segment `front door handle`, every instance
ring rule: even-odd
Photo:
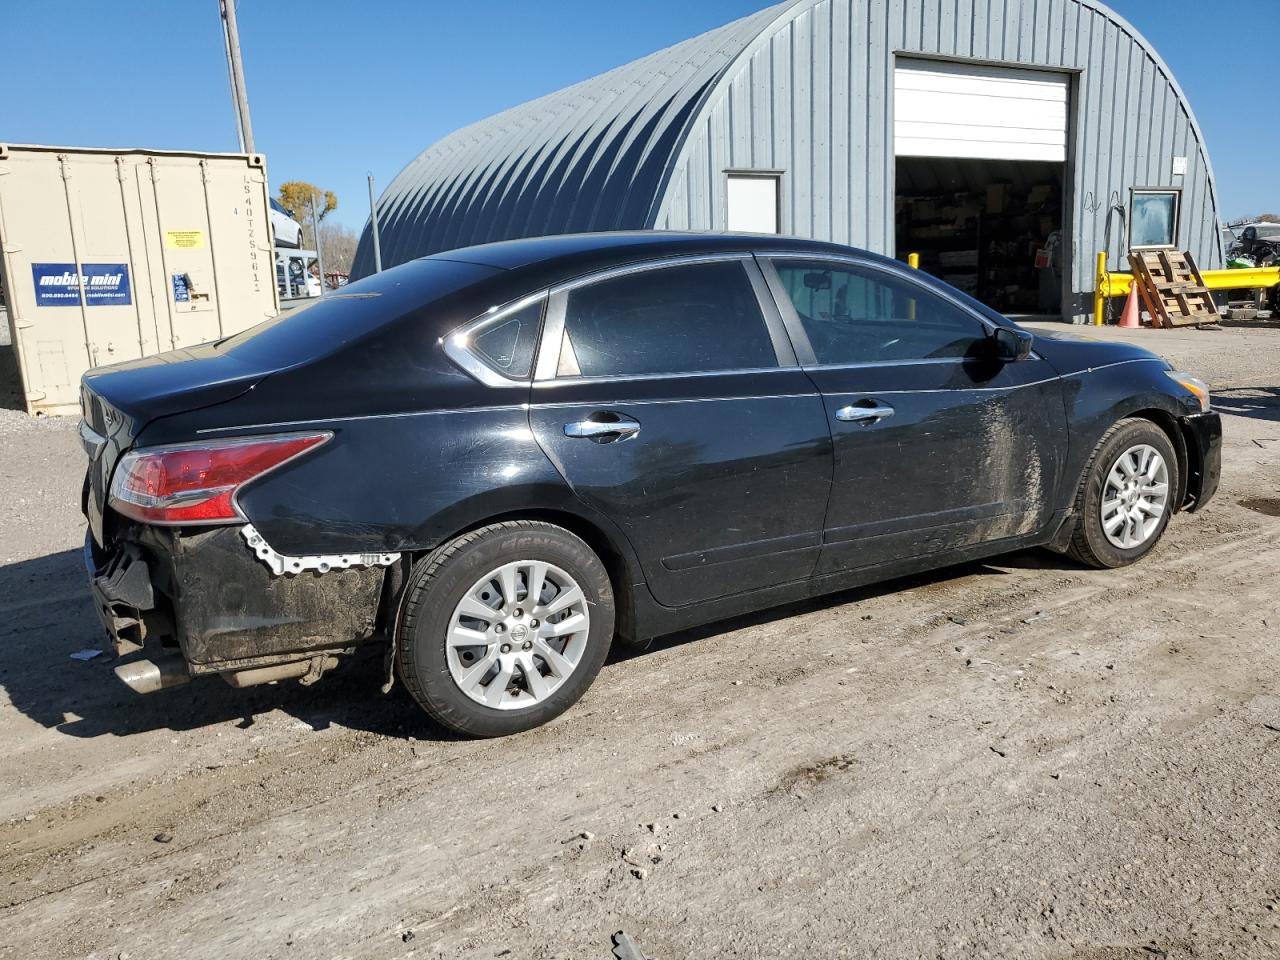
[[[872,424],[893,416],[896,411],[891,406],[879,404],[869,404],[867,405],[849,405],[838,410],[835,414],[835,419],[842,422]]]
[[[615,442],[627,439],[639,433],[641,425],[633,419],[615,414],[592,415],[598,417],[564,424],[564,435],[570,438],[589,439],[599,443]]]

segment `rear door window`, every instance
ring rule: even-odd
[[[820,366],[907,361],[966,357],[988,336],[985,325],[966,311],[921,286],[884,271],[828,261],[775,260],[774,265]]]
[[[741,260],[678,265],[626,274],[573,289],[568,293],[564,329],[557,366],[558,377],[599,377],[661,375],[777,368],[778,361],[758,300]]]

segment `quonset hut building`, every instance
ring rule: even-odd
[[[923,267],[1007,313],[1052,315],[1081,321],[1090,311],[1098,251],[1107,251],[1111,269],[1124,269],[1131,249],[1164,247],[1190,250],[1205,270],[1222,264],[1215,183],[1203,137],[1190,105],[1161,57],[1133,27],[1097,0],[788,0],[721,28],[459,130],[418,155],[390,184],[379,201],[383,266],[462,246],[525,236],[624,229],[737,230],[810,236],[900,257],[919,252]],[[367,225],[356,253],[353,278],[373,272],[372,240]]]

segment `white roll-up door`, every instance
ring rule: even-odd
[[[895,147],[897,156],[905,156],[1053,161],[1066,162],[1069,78],[1063,74],[954,63],[899,60],[895,72]]]

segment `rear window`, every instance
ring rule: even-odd
[[[223,341],[218,345],[230,354],[247,362],[287,366],[329,354],[339,347],[375,331],[411,311],[454,294],[501,271],[488,267],[457,261],[425,259],[407,263],[359,281],[327,295],[308,306],[277,316]]]

